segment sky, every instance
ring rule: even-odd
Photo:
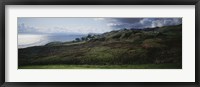
[[[130,29],[131,28],[139,29],[146,28],[158,27],[165,26],[173,25],[182,24],[182,18],[66,18],[56,18],[34,17],[19,17],[18,20],[18,33],[21,34],[80,34],[99,33],[103,33],[108,32],[114,30],[122,29],[126,28]]]

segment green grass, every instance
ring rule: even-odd
[[[67,43],[62,44],[68,46],[70,45],[73,45],[82,44],[86,42],[87,41],[80,41],[82,42],[79,42]]]
[[[17,68],[21,69],[182,69],[181,65],[173,64],[144,64],[140,65],[36,65],[20,66]]]

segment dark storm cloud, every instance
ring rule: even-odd
[[[138,28],[136,29],[146,28],[159,27],[166,26],[175,25],[182,24],[182,18],[112,18],[109,24],[107,25],[110,26],[116,29],[127,28]]]
[[[139,22],[143,19],[145,18],[114,18],[111,20],[113,20],[120,23],[126,23],[130,24]]]

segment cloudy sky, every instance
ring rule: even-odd
[[[136,29],[156,27],[166,26],[173,25],[181,24],[182,23],[182,19],[180,18],[43,18],[19,17],[18,20],[18,33],[21,34],[80,34],[97,33],[101,33],[108,32],[114,30],[126,28],[136,28]]]

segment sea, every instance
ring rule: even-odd
[[[42,46],[50,42],[67,42],[75,40],[75,38],[80,38],[85,36],[87,35],[41,35],[25,34],[19,34],[18,37],[18,48],[25,48],[35,46]]]

